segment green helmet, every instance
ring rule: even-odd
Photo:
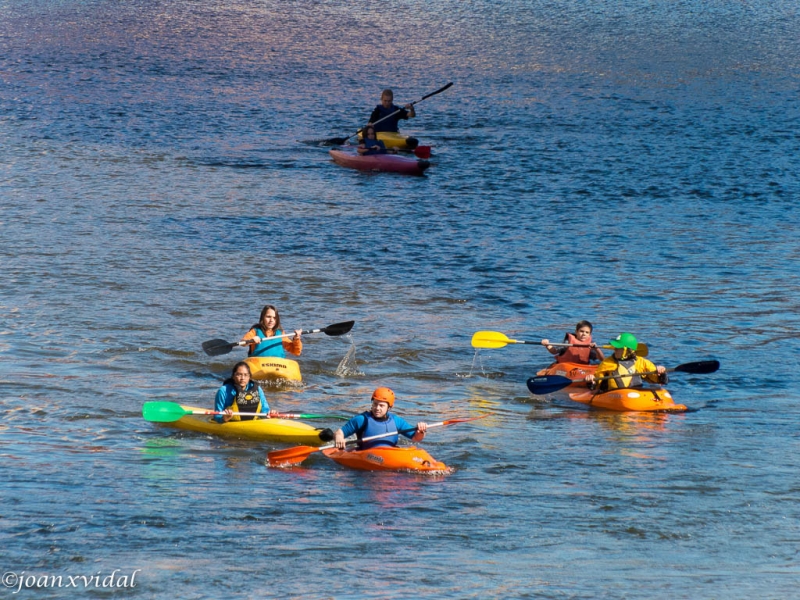
[[[633,334],[626,332],[620,334],[617,338],[609,342],[612,347],[617,348],[626,348],[630,350],[635,352],[637,350],[638,344],[636,337]]]

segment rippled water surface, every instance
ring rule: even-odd
[[[798,10],[794,2],[651,1],[377,3],[0,0],[0,476],[2,571],[22,578],[18,597],[74,597],[76,589],[25,585],[25,576],[95,576],[138,571],[135,585],[116,593],[139,597],[362,598],[782,598],[796,595],[800,530],[797,287],[800,144]],[[397,411],[413,422],[492,413],[483,420],[431,431],[422,446],[456,470],[446,477],[350,472],[317,454],[293,471],[265,468],[265,453],[286,445],[225,440],[156,426],[141,419],[142,402],[161,399],[211,407],[215,391],[241,353],[209,358],[199,347],[207,338],[239,339],[267,302],[278,305],[286,325],[305,329],[355,319],[350,337],[306,336],[302,386],[268,389],[270,405],[288,411],[356,413],[366,407],[372,387],[387,384],[398,393]],[[667,366],[713,357],[723,365],[713,376],[674,375],[669,388],[692,411],[678,416],[585,412],[528,394],[524,381],[549,360],[541,347],[513,345],[475,355],[469,339],[480,328],[522,339],[559,338],[585,317],[601,342],[627,329],[649,345],[651,358]],[[355,172],[336,166],[316,140],[353,134],[388,85],[400,104],[417,100],[452,80],[452,89],[417,104],[418,116],[403,127],[433,148],[432,166],[424,178]]]

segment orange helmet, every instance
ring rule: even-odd
[[[379,387],[373,392],[372,399],[374,401],[386,402],[390,408],[393,407],[395,400],[395,395],[393,391],[387,387]]]

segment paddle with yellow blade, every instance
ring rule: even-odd
[[[318,447],[306,446],[298,446],[287,449],[274,451],[267,453],[267,464],[271,467],[287,467],[302,463],[307,458],[313,453],[327,449],[334,448],[335,444]],[[436,423],[428,424],[428,428],[445,426],[477,420],[489,416],[488,413],[477,417],[465,418],[455,418]],[[416,428],[409,430],[392,432],[364,438],[360,441],[364,442],[396,435],[400,433],[411,433],[416,431]],[[352,444],[358,443],[354,440],[347,443]]]
[[[546,395],[562,389],[574,383],[582,383],[586,379],[578,379],[574,380],[566,377],[555,375],[531,377],[527,382],[527,386],[530,392],[534,395]],[[709,360],[707,361],[700,361],[682,364],[675,367],[666,369],[666,372],[680,372],[692,374],[707,374],[715,372],[720,368],[720,362],[716,360]],[[618,374],[595,379],[596,382],[613,379],[617,377],[627,377],[631,374],[621,376]],[[638,376],[657,374],[657,371],[649,371],[651,372],[633,373]]]
[[[496,349],[504,347],[509,344],[520,344],[541,345],[541,341],[528,341],[511,339],[503,333],[492,331],[478,331],[473,335],[471,343],[473,347],[487,349]],[[646,344],[639,343],[637,347],[636,354],[643,358],[648,355],[649,350]],[[560,347],[567,347],[571,346],[584,347],[589,347],[589,344],[550,343],[551,346]],[[602,348],[609,349],[614,349],[609,345],[603,345]]]
[[[194,410],[186,409],[177,403],[158,401],[144,402],[142,413],[145,420],[152,422],[165,423],[174,422],[187,415],[222,415],[222,411],[204,410]],[[234,412],[233,415],[267,418],[296,419],[332,419],[347,420],[351,417],[339,415],[292,413],[274,413],[270,415],[263,413],[241,412]]]

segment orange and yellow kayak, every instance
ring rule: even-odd
[[[642,412],[684,412],[689,409],[684,405],[675,403],[670,393],[666,389],[644,388],[622,388],[599,393],[588,390],[584,391],[569,393],[569,400],[595,408],[623,412],[631,411]]]
[[[537,372],[536,376],[549,376],[553,375],[566,377],[570,379],[583,379],[586,375],[595,373],[597,365],[593,365],[570,362],[557,362]],[[587,385],[583,382],[575,382],[565,389],[572,390],[585,389]]]
[[[339,450],[335,448],[326,449],[322,451],[325,455],[341,465],[358,470],[379,471],[406,471],[429,472],[449,472],[449,468],[443,463],[434,459],[429,453],[422,449],[414,446],[396,447],[381,446],[365,450]]]

